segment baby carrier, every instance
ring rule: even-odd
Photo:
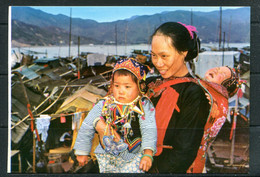
[[[228,112],[228,95],[226,90],[223,86],[198,79],[186,77],[182,78],[179,78],[165,82],[154,88],[150,88],[148,94],[150,98],[155,94],[161,93],[161,97],[156,106],[156,114],[157,136],[157,153],[154,155],[157,156],[161,154],[164,148],[169,148],[171,149],[175,147],[163,145],[163,142],[168,125],[174,111],[175,110],[181,112],[177,104],[179,93],[170,86],[182,83],[187,82],[191,82],[195,83],[199,85],[203,88],[204,92],[210,96],[210,100],[211,104],[208,118],[206,123],[204,127],[204,131],[200,146],[195,159],[192,164],[187,171],[187,173],[202,173],[205,164],[206,156],[206,152],[209,147],[216,137],[224,123]],[[159,118],[163,116],[163,119]]]

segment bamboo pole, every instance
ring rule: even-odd
[[[235,139],[236,125],[237,119],[237,115],[238,99],[238,95],[237,95],[235,104],[236,106],[235,105],[234,115],[232,128],[233,128],[232,140],[231,144],[231,148],[230,161],[230,165],[233,165],[234,161],[234,155]]]
[[[232,129],[233,127],[232,142],[231,146],[230,161],[230,165],[233,165],[234,161],[234,151],[235,143],[235,139],[236,125],[237,121],[238,105],[239,96],[237,93],[236,98],[235,106],[234,115],[233,122]],[[238,70],[240,70],[240,65],[238,65]],[[240,78],[240,74],[238,74],[238,78]]]
[[[70,7],[70,18],[69,31],[69,60],[71,56],[71,52],[70,54],[71,50],[71,28],[72,24],[71,26],[72,22],[72,10]]]
[[[34,118],[32,112],[31,114],[30,105],[31,107],[30,103],[25,87],[21,77],[21,74],[18,72],[14,72],[12,73],[17,74],[21,83],[21,84],[24,94],[27,104],[28,114],[29,112],[31,119],[32,117],[31,124],[31,128],[33,136],[33,173],[37,172],[35,170],[35,161],[36,151],[35,153],[36,149],[34,148],[36,148],[35,146],[36,142],[35,144],[36,139],[35,141],[34,131],[36,134],[38,138],[37,128],[35,126],[35,122],[33,120]]]
[[[33,173],[36,173],[36,168],[35,170],[36,162],[36,140],[33,132]]]
[[[220,7],[220,16],[219,29],[219,51],[221,47],[222,37],[222,7]]]
[[[68,85],[67,87],[83,87],[87,85],[85,84],[81,84],[83,85]],[[59,87],[65,87],[67,86],[62,85]]]
[[[103,75],[113,71],[113,69],[106,71],[102,73],[99,74],[102,75]]]
[[[72,71],[70,70],[66,72],[59,75],[61,77],[68,74],[72,73]]]
[[[68,82],[63,89],[60,94],[55,101],[44,110],[39,113],[38,115],[39,115],[51,108],[59,99],[65,90],[68,84]]]
[[[80,79],[80,38],[78,35],[78,79]]]

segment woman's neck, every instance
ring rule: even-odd
[[[191,76],[190,72],[192,72],[190,68],[190,66],[189,62],[184,62],[182,66],[180,66],[180,67],[176,73],[167,79],[181,78],[184,77]]]

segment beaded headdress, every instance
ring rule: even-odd
[[[147,72],[148,74],[149,68],[149,67],[144,65],[140,63],[136,60],[133,58],[129,58],[125,59],[120,59],[116,64],[114,68],[113,73],[118,70],[121,69],[125,69],[129,71],[135,75],[136,76],[138,80],[145,80],[146,76]]]
[[[226,88],[227,88],[227,92],[228,90],[229,97],[231,97],[237,93],[235,92],[237,92],[240,85],[238,73],[239,71],[234,68],[230,68],[231,67],[225,66],[227,67],[230,69],[231,73],[231,77],[223,81],[221,84],[222,85]]]
[[[139,62],[133,58],[124,58],[126,59],[122,59],[118,60],[113,70],[113,74],[118,70],[123,69],[127,70],[136,76],[139,82],[138,81],[138,86],[141,92],[143,93],[145,89],[145,84],[143,84],[146,78],[146,76],[149,70],[150,70],[149,66],[147,66]]]

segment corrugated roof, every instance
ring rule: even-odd
[[[28,68],[36,72],[40,70],[45,68],[46,67],[35,64],[33,64],[28,67]]]
[[[40,58],[35,60],[34,59],[34,63],[47,63],[53,61],[59,60],[59,58]]]
[[[93,106],[93,103],[81,97],[78,97],[76,98],[70,102],[66,104],[62,104],[64,105],[58,109],[55,114],[65,113],[72,112],[76,112],[77,108],[85,108],[85,110],[88,109],[86,110],[91,110]]]
[[[19,72],[21,74],[30,80],[33,79],[37,78],[38,77],[40,76],[31,69],[24,65],[20,67],[14,70],[15,71]]]
[[[61,108],[78,98],[80,97],[84,99],[93,103],[96,103],[97,99],[101,98],[101,96],[91,93],[84,88],[81,89],[76,92],[71,96],[66,99],[60,107]]]
[[[12,142],[17,143],[21,140],[23,136],[26,132],[29,127],[29,125],[24,122],[22,122],[22,123],[18,125],[15,129],[12,129],[11,134],[12,132],[11,140],[12,138]],[[12,120],[15,119],[17,119],[15,115],[12,115]]]
[[[85,86],[87,87],[84,87],[79,90],[65,100],[55,114],[68,111],[72,111],[72,112],[76,111],[76,108],[86,108],[90,110],[92,107],[94,102],[95,104],[98,99],[102,98],[102,96],[95,94],[92,93],[87,90],[92,90],[93,88],[89,86]]]
[[[46,73],[47,77],[48,76],[53,80],[59,80],[62,78],[60,76],[52,72]]]
[[[103,97],[108,93],[104,90],[99,88],[97,88],[97,87],[90,84],[88,84],[83,88],[86,90],[90,92],[95,94],[100,95]]]

